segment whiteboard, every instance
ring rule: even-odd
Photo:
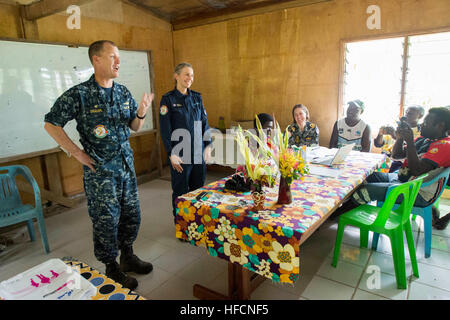
[[[89,79],[94,71],[88,56],[88,47],[69,47],[65,45],[61,45],[21,42],[0,40],[0,159],[49,150],[59,147],[44,129],[44,117],[49,111],[58,97],[68,89]],[[148,53],[144,51],[136,51],[120,50],[121,66],[118,78],[113,80],[127,87],[139,105],[144,92],[151,93],[151,88]],[[76,123],[73,119],[65,125],[64,129],[72,140],[80,147],[79,137],[76,127]],[[139,132],[153,130],[153,114],[149,110],[144,126]]]

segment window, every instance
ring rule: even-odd
[[[408,70],[406,80],[405,106],[417,104],[422,105],[427,110],[431,107],[450,105],[450,32],[416,36],[409,37],[409,49]]]
[[[450,52],[450,32],[424,35],[417,35],[366,41],[350,42],[345,44],[345,64],[343,94],[344,115],[346,111],[346,103],[351,100],[356,99],[362,100],[366,107],[362,117],[371,127],[375,136],[380,126],[388,124],[395,125],[395,121],[402,115],[406,106],[420,104],[427,110],[431,107],[450,105]]]
[[[398,118],[401,87],[402,69],[403,38],[388,39],[365,41],[347,44],[346,53],[345,83],[344,90],[344,107],[346,112],[346,102],[356,99],[359,99],[364,102],[365,110],[361,116],[365,122],[370,124],[372,130],[386,123],[394,123]]]

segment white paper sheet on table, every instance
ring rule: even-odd
[[[328,177],[337,178],[341,173],[342,175],[342,170],[334,168],[325,167],[319,166],[310,165],[309,167],[309,171],[311,175],[315,175]]]
[[[314,159],[329,157],[333,157],[336,153],[338,149],[335,148],[331,149],[319,146],[315,146],[317,147],[307,147],[306,150],[306,160],[308,161],[312,161],[310,160]]]
[[[97,293],[96,287],[69,266],[59,259],[51,259],[43,263],[0,283],[0,298],[7,300],[88,300]]]

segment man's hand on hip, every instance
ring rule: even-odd
[[[95,164],[91,157],[82,150],[78,150],[80,151],[75,154],[73,154],[73,157],[77,159],[80,163],[90,168],[92,172],[94,172],[95,174],[96,171],[93,165]]]

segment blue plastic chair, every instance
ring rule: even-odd
[[[411,213],[413,216],[414,221],[417,215],[421,216],[424,221],[425,252],[425,258],[429,258],[431,254],[432,223],[432,208],[439,199],[443,192],[447,183],[449,177],[450,171],[450,167],[444,170],[437,176],[431,180],[426,182],[423,182],[421,187],[425,187],[435,183],[439,181],[438,189],[436,194],[429,206],[425,207],[413,207]],[[372,239],[372,249],[376,250],[378,244],[379,234],[375,232]],[[379,201],[376,205],[380,208],[384,203]],[[389,188],[387,194],[388,194],[390,190]]]
[[[439,197],[439,199],[435,202],[434,206],[438,209],[439,209],[440,201],[441,197]],[[447,180],[447,184],[444,189],[446,189],[443,191],[447,190],[450,190],[450,186],[448,185],[449,181],[450,180]]]
[[[31,241],[35,241],[36,237],[33,223],[33,219],[36,218],[40,232],[45,253],[47,254],[50,252],[44,220],[41,200],[40,189],[30,170],[26,166],[20,165],[14,165],[12,166],[0,167],[0,227],[4,227],[26,221]],[[34,207],[28,204],[23,204],[20,197],[16,182],[16,177],[19,175],[23,176],[27,181],[33,187],[35,199]]]

